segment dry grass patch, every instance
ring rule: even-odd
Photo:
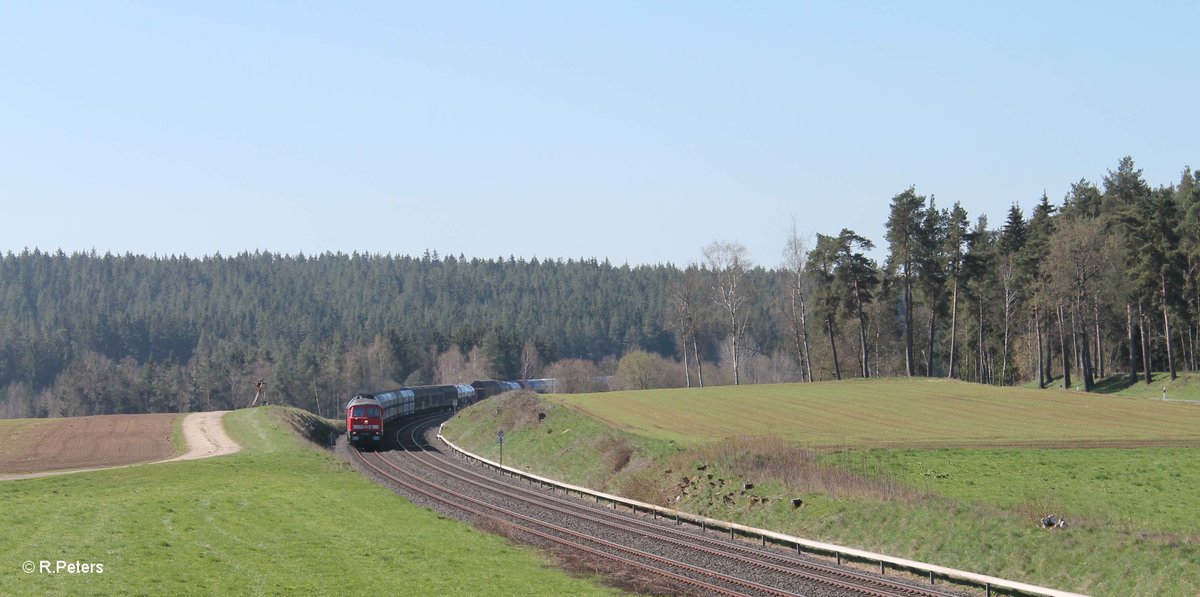
[[[345,420],[337,419],[326,419],[306,411],[295,409],[280,409],[270,411],[273,417],[283,426],[289,427],[296,436],[318,446],[326,447],[330,445],[332,437],[345,432]]]
[[[553,405],[545,402],[535,393],[525,390],[518,390],[504,393],[489,399],[476,408],[486,408],[491,411],[492,421],[499,429],[511,430],[525,428],[537,423],[539,413],[547,412]]]
[[[880,470],[877,474],[864,474],[820,462],[822,452],[811,448],[801,447],[779,436],[758,436],[756,437],[732,438],[690,450],[678,457],[676,461],[689,460],[715,464],[718,469],[733,472],[752,483],[780,482],[790,489],[801,493],[821,493],[837,498],[862,498],[909,502],[922,497],[921,493]]]

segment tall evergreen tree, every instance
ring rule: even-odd
[[[1044,295],[1045,284],[1042,268],[1049,250],[1049,242],[1054,230],[1054,215],[1056,210],[1050,203],[1047,195],[1044,192],[1034,211],[1027,228],[1027,241],[1017,255],[1018,277],[1021,285],[1026,288],[1031,326],[1034,330],[1036,349],[1036,377],[1040,388],[1046,387],[1048,366],[1046,344],[1043,332]]]
[[[995,232],[989,229],[986,215],[980,215],[968,236],[968,244],[962,268],[966,298],[974,304],[974,311],[971,323],[973,328],[972,340],[969,344],[974,354],[971,363],[975,373],[967,378],[981,383],[990,383],[993,379],[988,342],[990,335],[990,309],[996,294],[996,282],[995,269],[997,245]]]
[[[946,263],[945,271],[951,287],[949,350],[947,361],[947,377],[954,378],[956,374],[959,286],[962,278],[966,246],[969,241],[968,214],[957,200],[945,217],[946,231],[942,253],[945,257]]]
[[[1172,380],[1177,377],[1173,348],[1174,343],[1171,326],[1171,313],[1183,307],[1183,284],[1186,265],[1186,257],[1181,249],[1177,226],[1179,217],[1172,189],[1160,188],[1141,199],[1140,216],[1131,222],[1131,242],[1135,252],[1135,284],[1147,301],[1147,305],[1154,304],[1161,311],[1166,365]]]
[[[483,339],[481,346],[484,357],[489,365],[495,379],[507,380],[518,379],[520,370],[520,354],[523,346],[516,332],[506,326],[498,324],[491,327]]]
[[[1132,159],[1127,156],[1120,160],[1117,170],[1108,172],[1104,179],[1104,192],[1102,202],[1102,217],[1108,231],[1125,242],[1122,260],[1128,280],[1141,280],[1142,284],[1126,285],[1126,306],[1131,378],[1137,380],[1139,364],[1147,384],[1151,383],[1151,358],[1146,317],[1147,302],[1153,299],[1147,296],[1148,287],[1146,275],[1139,252],[1145,242],[1144,237],[1147,232],[1146,223],[1150,201],[1150,189],[1143,179],[1141,170],[1136,168]]]
[[[875,247],[872,242],[848,229],[843,229],[836,239],[835,270],[835,280],[838,287],[836,292],[843,297],[842,308],[853,314],[858,323],[860,346],[860,357],[861,373],[864,378],[871,377],[870,358],[867,331],[866,307],[873,299],[875,286],[879,283],[876,264],[864,255],[863,251],[869,251]]]
[[[936,329],[937,317],[944,309],[943,298],[947,275],[947,258],[944,252],[946,248],[947,222],[948,214],[936,208],[934,197],[931,194],[921,225],[919,254],[917,260],[921,290],[924,298],[924,305],[929,309],[925,371],[927,376],[933,376],[935,372],[935,358],[937,351],[937,334]]]
[[[925,197],[916,194],[914,186],[892,197],[889,215],[886,225],[886,237],[889,243],[888,271],[890,276],[898,278],[903,294],[902,316],[904,323],[903,331],[906,374],[911,377],[915,374],[914,359],[913,314],[913,288],[916,276],[922,238],[923,211],[925,206]]]
[[[837,349],[837,318],[840,299],[835,282],[836,266],[840,245],[837,237],[817,234],[814,249],[809,252],[807,270],[814,281],[815,290],[814,303],[814,311],[817,318],[823,321],[831,352],[832,366],[835,379],[841,380],[841,372]]]
[[[1180,214],[1178,233],[1180,240],[1180,248],[1186,260],[1184,282],[1187,307],[1184,311],[1187,324],[1187,344],[1189,356],[1188,367],[1193,371],[1197,369],[1197,340],[1200,335],[1200,259],[1200,171],[1193,172],[1189,167],[1184,170],[1175,194],[1177,207]]]
[[[1019,275],[1018,255],[1025,245],[1027,234],[1027,227],[1022,210],[1015,202],[1010,208],[1005,224],[998,236],[996,270],[1002,302],[1001,307],[1003,315],[1003,340],[1001,356],[1000,380],[1001,384],[1008,384],[1011,376],[1009,368],[1011,348],[1012,319],[1020,308],[1022,287]]]

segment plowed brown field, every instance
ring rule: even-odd
[[[159,460],[171,457],[176,451],[172,438],[175,420],[180,414],[141,414],[137,415],[114,415],[25,421],[8,429],[13,436],[0,439],[0,475],[114,466]]]

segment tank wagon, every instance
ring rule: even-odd
[[[485,398],[497,395],[504,392],[517,390],[521,387],[518,381],[503,381],[483,380],[472,382],[471,386],[475,389],[477,400],[481,400]]]
[[[554,393],[555,379],[544,379],[534,379],[522,380],[518,382],[522,388],[530,390],[539,393]]]

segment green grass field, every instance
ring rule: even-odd
[[[494,459],[496,427],[507,428],[506,463],[643,500],[796,535],[1056,588],[1098,595],[1194,595],[1200,593],[1200,523],[1194,513],[1200,478],[1200,407],[1119,396],[989,387],[957,382],[894,379],[797,385],[727,387],[546,397],[544,402],[481,403],[447,424],[447,434]],[[1038,518],[1053,512],[1072,523],[1065,532],[1037,528]],[[790,499],[803,498],[803,508],[792,509]],[[548,414],[539,424],[536,411]]]
[[[850,468],[888,472],[914,487],[965,502],[988,504],[1013,511],[1054,512],[1068,516],[1079,526],[1102,526],[1150,534],[1173,534],[1200,538],[1200,519],[1196,502],[1200,478],[1200,448],[1069,449],[988,449],[973,450],[953,449],[925,450],[873,450],[848,457]]]
[[[411,504],[366,479],[328,453],[303,444],[287,427],[288,410],[271,407],[238,411],[225,418],[230,432],[246,449],[228,457],[0,483],[0,595],[326,595],[354,593],[439,595],[614,594],[611,590],[550,568],[538,555]],[[103,573],[77,574],[24,573],[23,562],[40,560],[103,564]]]
[[[693,446],[728,437],[774,434],[807,446],[833,447],[1055,446],[1152,445],[1200,445],[1200,409],[1193,405],[1133,399],[1121,396],[995,387],[955,381],[886,379],[800,384],[783,384],[642,391],[555,396],[555,400],[634,434]]]
[[[1127,376],[1123,375],[1111,376],[1097,383],[1096,392],[1113,393],[1129,397],[1136,397],[1152,399],[1162,399],[1164,388],[1168,399],[1173,400],[1181,400],[1200,403],[1200,374],[1182,373],[1175,380],[1171,380],[1169,374],[1164,372],[1157,372],[1152,374],[1150,384],[1146,384],[1143,377],[1136,382],[1131,382]]]
[[[1135,381],[1131,380],[1127,374],[1114,374],[1097,380],[1093,392],[1099,394],[1114,394],[1133,398],[1162,399],[1166,389],[1166,395],[1169,400],[1175,400],[1193,402],[1200,404],[1200,373],[1179,372],[1176,380],[1171,380],[1168,372],[1152,372],[1151,381],[1148,385],[1141,376]],[[1062,389],[1062,378],[1055,378],[1047,382],[1047,389]],[[1072,389],[1082,392],[1082,380],[1076,377],[1072,379]],[[1023,385],[1026,389],[1037,389],[1036,380]]]

